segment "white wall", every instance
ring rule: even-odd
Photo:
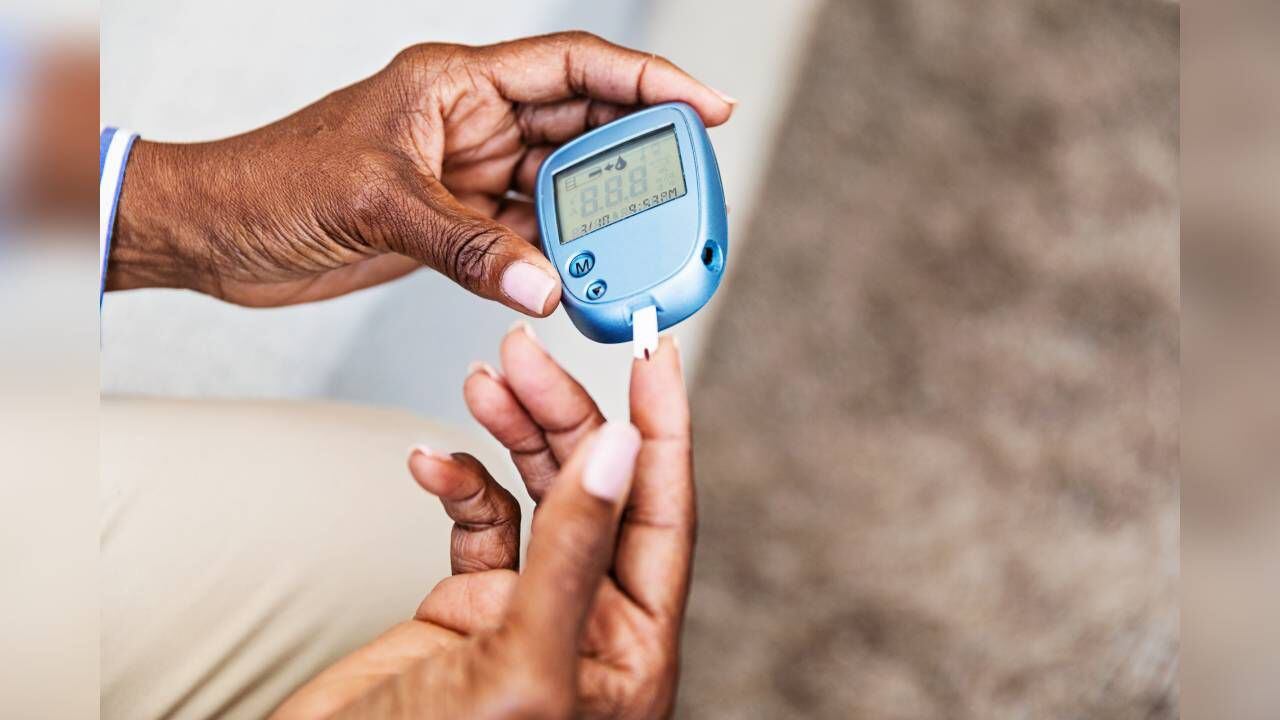
[[[431,40],[482,43],[560,29],[585,28],[621,43],[654,49],[743,102],[729,125],[712,131],[732,210],[730,275],[771,138],[784,106],[797,48],[816,0],[763,2],[749,11],[731,0],[598,2],[578,0],[432,2],[396,0],[381,3],[292,0],[253,1],[133,0],[102,3],[102,120],[162,140],[209,139],[240,132],[281,117],[336,88],[376,72],[404,45]],[[456,423],[469,421],[459,392],[466,365],[473,359],[496,359],[497,343],[516,313],[476,299],[425,270],[390,285],[319,304],[273,310],[246,310],[183,291],[141,291],[108,295],[103,310],[102,388],[104,392],[227,397],[318,397],[399,406]],[[608,414],[624,416],[629,347],[595,345],[581,337],[562,313],[534,324],[547,346],[597,395]],[[722,309],[714,299],[710,308],[677,328],[690,365],[695,363],[710,317]]]

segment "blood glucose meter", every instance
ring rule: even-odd
[[[601,343],[616,343],[641,337],[640,325],[653,326],[652,335],[689,317],[712,297],[724,273],[728,250],[726,207],[717,162],[705,128],[697,113],[685,103],[668,103],[641,110],[582,135],[553,152],[539,169],[536,200],[544,252],[563,278],[562,303],[574,324],[585,336]]]

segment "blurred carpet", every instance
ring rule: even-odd
[[[744,252],[731,258],[735,275],[694,388],[702,527],[686,643],[680,715],[687,718],[1162,718],[1178,716],[1179,360],[1179,8],[1166,2],[1026,0],[833,0],[819,16]]]

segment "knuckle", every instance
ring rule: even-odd
[[[497,569],[506,569],[518,567],[519,562],[518,543],[518,537],[513,544],[509,544],[505,543],[501,546],[499,558],[497,564]]]
[[[452,532],[451,541],[451,567],[456,576],[482,571],[488,569],[488,563],[484,560],[491,554],[489,546],[485,538],[455,526]]]
[[[475,48],[459,44],[433,42],[414,45],[401,50],[386,67],[390,75],[399,79],[406,93],[414,97],[424,90],[433,94],[448,94],[460,87],[457,81],[466,74],[461,70],[469,66],[479,51]],[[407,101],[412,105],[412,100],[406,96]]]
[[[518,502],[513,495],[494,481],[491,495],[495,510],[500,522],[509,523],[514,523],[517,527],[521,518],[521,510]]]
[[[587,45],[602,42],[602,38],[595,34],[584,30],[568,30],[558,34],[558,39],[562,42],[568,45]]]
[[[392,60],[392,65],[403,66],[416,66],[443,57],[453,56],[464,50],[465,46],[451,43],[433,42],[415,44],[401,50]]]
[[[454,280],[465,285],[473,285],[487,278],[496,266],[496,249],[502,241],[502,233],[493,226],[465,220],[446,223],[439,233],[440,241],[441,269]]]

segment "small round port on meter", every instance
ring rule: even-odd
[[[713,240],[709,240],[704,246],[702,251],[701,258],[704,265],[713,273],[718,273],[723,267],[723,256],[717,243]]]

